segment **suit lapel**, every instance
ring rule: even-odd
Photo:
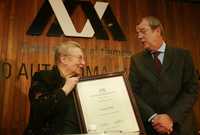
[[[149,52],[145,50],[142,57],[142,61],[145,67],[143,68],[146,69],[151,72],[158,78],[160,78],[160,76],[157,72],[155,68],[155,67],[154,63],[153,58]],[[171,48],[167,46],[166,47],[166,48],[163,61],[162,67],[161,74],[169,68],[172,63],[173,59],[173,52]]]
[[[142,60],[144,63],[145,68],[144,66],[144,68],[148,70],[146,71],[149,71],[155,75],[157,77],[159,77],[159,75],[156,71],[154,63],[153,58],[149,52],[145,50],[143,55]]]
[[[172,64],[173,58],[173,52],[171,48],[167,46],[166,45],[165,55],[164,56],[162,68],[162,72],[167,70],[170,66]]]

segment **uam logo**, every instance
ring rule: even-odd
[[[51,22],[52,17],[55,15],[55,19],[51,25],[47,33],[48,36],[60,36],[62,35],[74,37],[84,37],[91,38],[95,36],[98,39],[108,40],[109,38],[108,33],[106,32],[110,32],[111,37],[112,36],[113,40],[125,41],[126,39],[125,35],[124,35],[116,18],[114,15],[108,2],[103,2],[97,1],[94,5],[88,0],[45,0],[43,4],[35,18],[32,23],[27,32],[28,35],[34,35],[38,36],[42,34],[44,31],[48,23]],[[80,6],[87,18],[87,20],[83,28],[80,32],[77,32],[70,17],[70,16],[76,8],[78,6]]]

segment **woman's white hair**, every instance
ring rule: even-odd
[[[80,45],[78,42],[72,41],[66,41],[68,42],[63,42],[58,45],[55,49],[55,63],[57,64],[59,61],[60,56],[65,56],[70,55],[70,49],[73,48],[80,48],[81,50]]]

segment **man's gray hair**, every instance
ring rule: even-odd
[[[161,31],[161,35],[164,36],[165,36],[165,33],[164,28],[160,20],[157,18],[153,16],[146,16],[148,17],[144,17],[143,19],[148,21],[149,22],[149,26],[150,26],[152,30],[154,30],[159,27]]]
[[[70,55],[70,49],[73,48],[80,48],[81,50],[80,44],[78,42],[72,41],[66,41],[68,42],[63,42],[58,45],[55,49],[55,63],[57,64],[59,60],[60,56],[65,56]]]

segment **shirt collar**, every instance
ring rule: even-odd
[[[165,52],[166,47],[166,43],[164,41],[161,46],[157,51],[163,53]]]

